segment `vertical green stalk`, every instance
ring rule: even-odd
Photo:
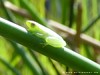
[[[75,1],[74,0],[70,0],[70,11],[69,15],[70,13],[69,22],[69,27],[72,27],[74,16],[74,3]]]
[[[86,5],[87,7],[86,11],[87,9],[87,15],[88,21],[91,21],[92,15],[93,17],[92,13],[93,13],[91,8],[93,7],[92,4],[92,0],[86,0]]]
[[[68,16],[66,15],[70,13],[66,13],[68,12],[69,4],[70,1],[68,0],[62,0],[62,18],[61,16],[62,20],[61,23],[64,24],[65,24]]]
[[[100,14],[100,0],[97,0],[97,6],[98,14]]]

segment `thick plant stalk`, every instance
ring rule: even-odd
[[[80,55],[65,47],[61,48],[58,48],[47,45],[45,47],[44,44],[40,44],[42,43],[41,39],[28,33],[26,29],[17,25],[13,23],[8,21],[1,18],[0,19],[0,35],[1,35],[7,38],[15,41],[23,45],[35,50],[36,51],[45,55],[61,63],[74,69],[78,71],[79,72],[85,72],[84,75],[91,75],[91,73],[95,75],[100,75],[100,65]],[[92,72],[90,73],[87,72]]]

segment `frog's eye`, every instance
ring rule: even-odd
[[[26,25],[28,26],[28,29],[30,29],[34,27],[36,25],[31,21],[26,21]]]
[[[66,42],[61,38],[58,38],[56,37],[51,36],[46,38],[46,42],[47,44],[52,46],[55,47],[62,47],[66,46]]]

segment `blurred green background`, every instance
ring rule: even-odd
[[[0,0],[0,17],[1,17],[8,20],[25,27],[25,21],[28,20],[34,20],[44,25],[45,26],[49,27],[55,31],[64,38],[64,39],[68,44],[68,48],[72,49],[72,50],[77,52],[82,55],[98,63],[100,63],[100,20],[99,22],[100,14],[100,0]],[[49,58],[43,55],[33,51],[29,50],[25,47],[19,44],[16,44],[4,37],[0,36],[0,75],[35,75],[39,73],[41,75],[67,75],[66,72],[72,72],[74,71],[72,68],[64,66],[64,65]],[[62,26],[64,26],[76,31],[76,34],[74,36],[69,30],[69,35],[67,31],[65,33]],[[83,37],[83,39],[85,38],[83,35],[81,39],[79,35],[83,34],[90,37],[86,37],[86,41],[82,40]],[[75,74],[71,73],[70,75],[82,75],[80,74]],[[72,36],[69,36],[70,33]],[[54,22],[56,22],[58,23],[54,23]],[[55,26],[54,24],[55,24],[57,25]],[[58,25],[61,24],[61,26]],[[62,29],[62,30],[60,29],[61,27]]]

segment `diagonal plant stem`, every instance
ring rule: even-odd
[[[44,75],[49,75],[49,74],[42,64],[41,63],[37,57],[36,53],[32,50],[30,49],[28,49],[30,53],[35,60],[39,66],[43,74]]]
[[[15,68],[13,67],[7,62],[2,58],[0,56],[0,62],[1,62],[8,68],[17,75],[21,75],[19,71]]]
[[[23,48],[18,45],[18,44],[13,41],[10,41],[10,42],[16,51],[22,58],[23,60],[27,65],[33,73],[33,74],[38,75],[42,75],[42,72],[41,72],[39,67],[36,66],[36,64],[32,63],[30,59],[29,59],[27,54],[25,52]]]
[[[18,7],[13,4],[12,3],[8,1],[4,1],[4,4],[6,8],[15,13],[27,18],[32,19],[32,15],[31,17],[26,10]],[[2,7],[2,6],[1,5],[1,7]]]
[[[5,3],[4,5],[5,0],[0,0],[1,4],[1,5],[6,16],[8,20],[13,21],[11,22],[15,22],[15,18],[9,10],[8,8],[7,10]],[[13,18],[13,19],[12,20],[12,18]]]
[[[32,4],[26,4],[29,2],[26,0],[20,0],[24,7],[28,10],[29,14],[31,14],[33,20],[34,20],[40,23],[41,24],[42,24],[46,26],[47,24],[46,20],[43,18],[41,18],[39,14],[35,8]]]
[[[60,73],[57,68],[56,66],[50,58],[48,58],[49,61],[53,67],[57,74],[58,75],[60,75]]]
[[[82,33],[83,33],[89,30],[100,18],[100,15],[98,15],[95,19],[90,22],[82,31]]]
[[[34,50],[47,56],[61,63],[74,69],[80,72],[91,72],[95,75],[100,75],[100,65],[82,56],[77,53],[76,53],[69,49],[65,47],[59,48],[53,47],[49,45],[45,46],[43,46],[45,45],[40,43],[42,43],[41,39],[36,36],[31,35],[33,34],[28,33],[26,29],[17,25],[2,18],[0,18],[0,35],[1,35],[7,38],[15,41]],[[89,74],[83,74],[86,75],[91,75],[91,73],[87,73]]]

